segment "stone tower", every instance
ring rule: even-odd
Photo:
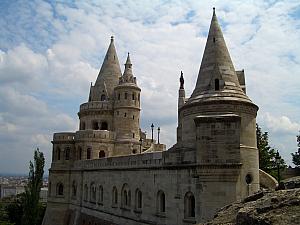
[[[214,10],[213,15],[205,48],[195,88],[190,98],[186,100],[185,104],[179,103],[178,138],[178,145],[184,148],[196,149],[197,152],[196,157],[197,163],[204,164],[228,165],[233,164],[240,163],[241,167],[236,193],[237,199],[244,197],[258,190],[259,186],[258,161],[258,151],[256,145],[256,118],[258,107],[251,101],[243,90],[239,82],[239,78],[233,64]],[[244,76],[243,73],[238,72],[239,76]]]
[[[136,77],[133,76],[132,68],[132,64],[128,52],[128,54],[123,75],[119,79],[119,84],[115,87],[114,91],[115,95],[114,110],[114,123],[116,135],[116,146],[115,151],[119,153],[126,154],[137,153],[139,148],[140,132],[139,120],[140,122],[140,95],[141,89],[137,86]],[[124,152],[125,149],[129,150],[129,152]]]

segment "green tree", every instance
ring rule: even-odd
[[[41,212],[39,211],[43,210],[39,202],[40,196],[40,192],[42,185],[43,181],[44,167],[45,161],[43,153],[38,150],[40,149],[36,149],[34,152],[34,162],[30,161],[28,182],[25,188],[25,190],[23,202],[23,208],[22,225],[40,225],[38,220],[39,220]]]
[[[296,136],[297,138],[297,143],[298,149],[295,153],[291,153],[292,157],[292,159],[293,163],[297,166],[295,167],[300,167],[300,134]]]
[[[277,174],[276,153],[277,153],[275,149],[271,147],[270,148],[268,137],[268,132],[263,132],[259,126],[260,125],[256,124],[256,129],[257,147],[259,151],[259,168],[275,177],[277,179],[278,179]],[[280,159],[279,160],[279,164],[280,170],[283,170],[286,166],[286,165],[283,158],[279,155]]]

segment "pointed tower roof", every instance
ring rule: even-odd
[[[250,102],[251,101],[245,94],[241,88],[239,83],[238,78],[229,53],[223,36],[221,28],[218,22],[217,17],[215,12],[215,8],[213,8],[213,15],[212,17],[207,40],[203,56],[199,72],[196,85],[191,97],[188,101],[189,103],[197,101],[218,100],[222,99],[239,100]]]
[[[96,81],[94,86],[99,92],[103,91],[99,89],[103,89],[105,85],[106,86],[108,95],[111,97],[113,96],[113,91],[114,87],[118,84],[119,79],[121,75],[121,71],[119,62],[114,43],[114,39],[112,35],[111,40],[111,41],[106,54],[102,65]],[[103,84],[105,83],[106,85]]]

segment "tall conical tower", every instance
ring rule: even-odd
[[[114,89],[115,94],[114,111],[114,121],[116,136],[116,143],[115,148],[116,154],[126,154],[137,153],[138,149],[139,149],[140,129],[139,123],[140,119],[140,95],[141,89],[137,86],[136,77],[133,76],[132,65],[129,52],[127,58],[125,65],[125,69],[123,75],[119,80],[119,84]],[[132,152],[128,152],[127,148]]]
[[[179,108],[178,131],[178,146],[185,148],[196,149],[196,153],[197,163],[204,164],[211,164],[223,166],[231,164],[240,165],[239,175],[236,188],[236,194],[237,198],[241,198],[258,190],[259,186],[258,161],[258,151],[256,145],[256,117],[258,108],[249,98],[242,89],[230,56],[214,9],[207,40],[195,88],[191,96],[184,105]]]

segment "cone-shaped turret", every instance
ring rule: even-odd
[[[127,58],[125,65],[124,63],[125,67],[125,69],[123,75],[120,79],[120,84],[127,83],[132,83],[136,84],[136,80],[134,76],[133,75],[132,68],[132,64],[131,62],[129,52]]]
[[[245,94],[242,90],[239,83],[238,78],[225,42],[221,29],[218,22],[216,14],[214,9],[207,40],[201,64],[195,89],[194,90],[189,102],[227,98],[233,100],[237,98],[243,101],[251,101]]]
[[[118,83],[119,79],[121,75],[121,71],[119,62],[114,44],[114,39],[115,38],[111,37],[111,41],[99,73],[94,87],[94,92],[100,92],[98,93],[93,93],[92,98],[92,100],[99,100],[94,98],[96,98],[96,96],[101,96],[98,94],[103,92],[106,86],[107,90],[108,98],[112,98],[114,89]],[[106,85],[103,84],[105,83]]]

